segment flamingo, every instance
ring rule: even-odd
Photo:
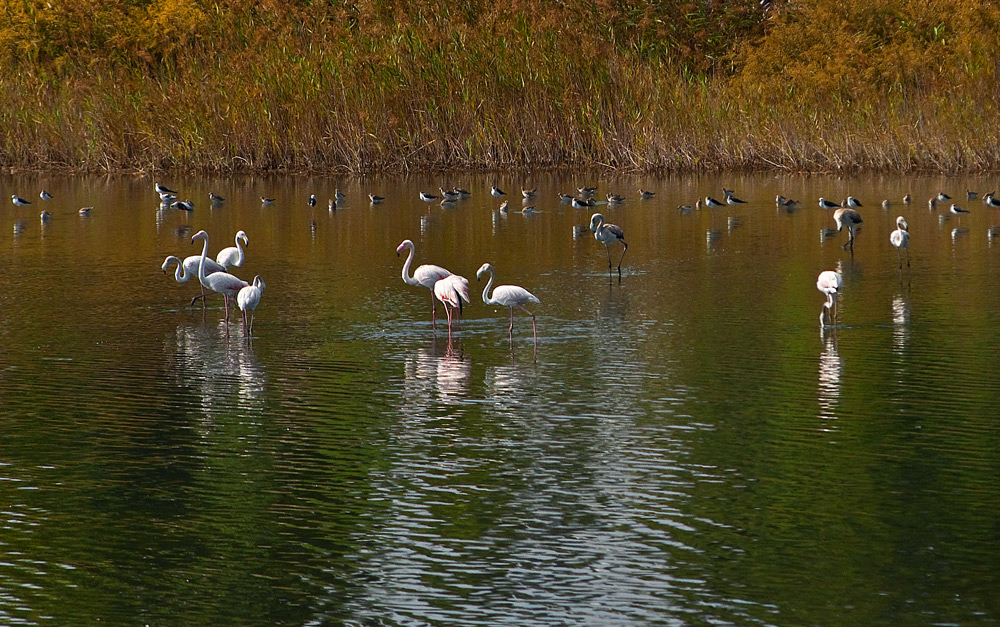
[[[618,265],[618,270],[619,278],[621,278],[621,263],[627,250],[627,244],[624,239],[623,231],[619,226],[612,224],[607,224],[602,214],[596,213],[591,217],[590,229],[594,234],[596,240],[604,244],[608,252],[609,266],[609,277],[610,279],[612,265],[610,253],[610,245],[617,242],[622,242],[624,249]]]
[[[452,309],[457,307],[459,311],[459,316],[462,312],[462,301],[471,302],[469,296],[469,283],[467,278],[454,274],[449,275],[435,282],[433,289],[433,293],[436,298],[441,301],[444,306],[448,318],[449,342],[451,341],[452,335],[451,336]]]
[[[229,266],[241,267],[245,260],[244,250],[241,246],[241,239],[244,246],[248,246],[248,238],[244,231],[240,229],[235,236],[235,246],[222,249],[217,255],[216,260],[224,272]]]
[[[259,275],[256,275],[251,285],[242,288],[237,294],[237,304],[242,313],[243,321],[244,335],[252,335],[252,327],[255,310],[260,301],[265,284]],[[251,311],[250,323],[248,327],[246,313],[247,309]]]
[[[837,209],[834,213],[834,219],[837,225],[837,232],[841,231],[846,224],[849,232],[849,241],[842,246],[845,248],[850,247],[853,253],[853,243],[857,227],[861,225],[863,221],[859,213],[855,209],[843,207]]]
[[[206,231],[201,230],[192,237],[192,243],[198,239],[202,239],[204,243],[199,265],[198,278],[203,285],[214,291],[223,295],[225,306],[225,320],[228,326],[229,320],[229,296],[236,296],[241,289],[250,284],[229,273],[222,271],[208,273],[207,260],[207,253],[209,242],[209,236]]]
[[[439,266],[426,264],[417,267],[414,271],[412,276],[407,275],[414,256],[414,243],[407,238],[396,248],[397,256],[406,248],[410,251],[402,269],[402,277],[405,283],[412,286],[423,286],[431,290],[432,317],[432,325],[436,330],[436,314],[434,298],[434,286],[439,280],[451,275],[451,272]]]
[[[836,323],[837,314],[836,305],[837,295],[842,286],[842,280],[841,275],[834,271],[822,271],[818,277],[816,285],[818,290],[825,294],[828,299],[821,310],[820,321],[821,327],[825,327],[825,315],[829,310],[830,316],[831,326]]]
[[[898,216],[896,220],[897,229],[890,234],[890,242],[897,250],[900,264],[899,267],[902,268],[902,256],[900,249],[906,248],[907,252],[907,267],[910,267],[908,252],[908,245],[909,241],[908,226],[903,216]]]
[[[495,288],[491,296],[489,292],[494,280],[494,267],[489,263],[484,263],[477,272],[477,282],[484,273],[489,273],[489,279],[482,293],[483,302],[488,305],[509,307],[510,313],[509,337],[512,344],[513,314],[515,306],[529,314],[532,320],[534,342],[537,346],[536,318],[534,314],[527,309],[524,305],[528,303],[540,303],[539,299],[522,287],[513,285],[500,285]]]
[[[175,256],[171,255],[166,257],[160,268],[165,274],[171,263],[176,263],[177,265],[174,275],[175,280],[179,283],[185,283],[193,276],[197,276],[198,272],[198,267],[201,261],[201,255],[195,255],[186,257],[183,261]],[[224,272],[225,268],[209,258],[206,261],[206,272],[211,273],[220,271]],[[203,284],[200,288],[202,292],[200,296],[195,296],[191,302],[192,307],[199,298],[205,299],[206,295]]]

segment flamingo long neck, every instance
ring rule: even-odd
[[[412,244],[408,246],[408,256],[402,268],[402,278],[407,285],[415,286],[419,284],[417,280],[411,275],[409,275],[409,271],[415,252]]]
[[[187,270],[184,266],[182,260],[175,257],[171,259],[176,260],[177,266],[174,276],[176,281],[180,283],[188,282],[190,276],[187,275]]]
[[[206,279],[205,266],[205,260],[206,260],[209,242],[207,234],[203,239],[203,249],[201,254],[201,258],[199,264],[198,277],[200,282],[204,284]]]
[[[245,260],[245,256],[244,251],[241,244],[241,239],[238,235],[235,239],[235,244],[238,251],[238,260],[236,264],[233,264],[238,267],[242,266]]]
[[[482,295],[483,302],[488,305],[492,305],[496,304],[493,300],[488,293],[491,288],[493,284],[494,278],[494,272],[491,267],[489,270],[489,279],[487,283],[484,288]]]

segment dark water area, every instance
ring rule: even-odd
[[[997,376],[1000,249],[992,237],[1000,214],[964,192],[992,190],[989,178],[720,176],[627,178],[556,173],[526,176],[422,176],[372,179],[295,177],[161,180],[195,202],[193,213],[161,208],[150,178],[6,177],[0,188],[33,201],[29,207],[0,202],[0,624],[352,624],[357,625],[974,624],[1000,621],[996,549],[1000,543],[1000,387]],[[190,307],[200,288],[159,271],[165,256],[200,254],[190,236],[207,230],[211,256],[246,231],[246,262],[232,274],[267,281],[250,340],[245,338],[235,306],[227,327],[221,297]],[[470,279],[471,300],[450,342],[441,304],[432,328],[429,290],[404,284],[396,248],[404,238],[415,242],[415,264],[438,264]],[[506,308],[484,306],[475,271],[486,261],[496,268],[497,282],[523,286],[538,297],[536,350],[527,314],[516,312],[511,343]],[[590,232],[576,233],[597,210],[622,228],[629,246],[620,278],[608,275],[608,254]],[[840,200],[849,194],[861,199],[864,223],[851,254],[818,197]],[[821,331],[816,276],[833,269],[843,275],[839,325]],[[577,210],[556,197],[586,185],[627,196],[624,203]],[[898,214],[910,223],[910,268],[888,241]],[[457,185],[473,193],[451,206],[422,202],[417,194]],[[706,194],[721,200],[723,184],[748,204],[681,211]],[[971,212],[960,218],[926,201],[941,190]],[[538,187],[534,215],[521,215],[520,187]],[[506,189],[510,211],[500,214],[490,186]],[[778,193],[802,201],[792,212],[774,205]],[[326,204],[338,188],[347,197],[331,212]],[[387,196],[381,205],[369,205],[367,193]],[[227,199],[212,208],[210,190]],[[657,192],[640,201],[639,187]]]

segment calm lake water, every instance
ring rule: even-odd
[[[601,174],[388,178],[161,178],[196,203],[195,211],[159,210],[152,178],[5,177],[0,191],[33,200],[28,208],[0,201],[0,508],[0,624],[303,625],[975,624],[1000,622],[1000,375],[1000,243],[988,237],[1000,213],[964,196],[966,190],[991,191],[994,179],[731,176],[612,178]],[[267,281],[251,341],[244,340],[236,313],[227,329],[217,295],[206,308],[188,306],[198,287],[159,272],[164,256],[199,254],[190,235],[207,229],[212,256],[242,228],[250,239],[240,277]],[[470,278],[474,299],[449,345],[446,324],[431,328],[429,291],[404,285],[396,246],[407,237],[416,243],[415,264],[435,263]],[[625,204],[597,208],[626,232],[623,278],[609,280],[605,246],[572,230],[592,213],[559,203],[557,194],[585,185],[627,195]],[[483,306],[474,272],[488,260],[500,282],[522,285],[539,297],[537,359],[528,316],[519,312],[509,344],[507,310]],[[840,198],[858,196],[865,222],[852,255],[816,198]],[[831,268],[844,275],[839,327],[821,332],[816,275]],[[520,210],[519,187],[538,186],[537,215],[500,214],[488,188],[495,182]],[[901,269],[888,237],[899,214],[910,222],[912,266]],[[724,184],[749,204],[684,213],[676,208],[708,194],[721,199]],[[417,199],[441,185],[466,187],[473,196],[449,209]],[[945,190],[972,212],[959,219],[925,201]],[[775,209],[776,193],[803,201],[795,212]],[[337,187],[348,197],[334,213],[326,208]],[[217,209],[207,203],[210,190],[227,198]],[[652,200],[637,200],[639,186],[658,192]],[[372,208],[369,191],[389,198]]]

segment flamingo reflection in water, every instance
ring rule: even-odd
[[[404,365],[405,385],[403,393],[411,407],[418,408],[416,413],[423,414],[429,413],[419,408],[426,407],[436,401],[448,404],[461,403],[467,396],[467,390],[472,368],[471,361],[467,359],[449,343],[442,353],[436,342],[429,347],[423,347],[407,358]]]

